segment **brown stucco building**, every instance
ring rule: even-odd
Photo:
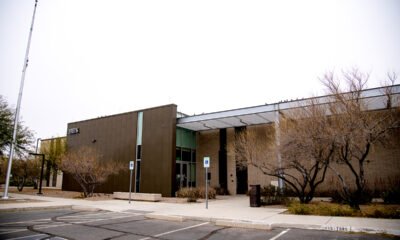
[[[96,190],[100,192],[129,191],[129,161],[135,161],[135,169],[132,183],[136,192],[151,193],[160,193],[164,196],[174,196],[177,189],[184,187],[205,186],[205,171],[203,165],[203,158],[207,156],[211,158],[210,171],[210,185],[228,190],[230,194],[245,194],[251,184],[267,185],[271,184],[278,185],[278,179],[265,175],[254,167],[243,168],[237,165],[238,158],[233,147],[236,136],[241,132],[250,129],[260,132],[264,131],[275,132],[279,124],[280,114],[303,105],[309,100],[287,101],[271,104],[192,116],[188,116],[177,112],[177,105],[169,105],[76,122],[68,123],[67,144],[69,152],[82,146],[91,146],[101,153],[104,161],[118,161],[127,165],[127,170],[110,177],[108,181]],[[377,189],[384,186],[389,179],[398,179],[400,175],[400,129],[393,129],[394,144],[390,148],[378,145],[373,146],[368,167],[367,176],[369,187]],[[364,90],[363,95],[369,102],[369,108],[374,110],[385,109],[384,94],[381,88]],[[63,190],[79,190],[79,185],[66,173],[63,182]],[[330,173],[320,191],[328,190],[337,184],[336,176]],[[393,90],[393,97],[398,99],[400,95],[400,85],[394,85]],[[328,96],[323,96],[318,98],[320,102],[325,102]],[[272,156],[268,161],[280,161],[277,157]],[[266,144],[261,139],[259,144]]]
[[[175,190],[175,174],[176,122],[177,108],[175,104],[153,108],[82,121],[70,123],[68,125],[68,130],[67,141],[68,151],[73,151],[82,146],[91,146],[101,155],[103,161],[116,161],[127,164],[127,171],[123,171],[116,175],[111,176],[107,182],[97,188],[97,192],[103,192],[126,191],[129,189],[129,170],[128,168],[130,160],[135,162],[135,177],[132,182],[136,192],[161,193],[165,196],[170,196],[174,194]],[[63,189],[68,190],[79,190],[80,188],[70,175],[65,174],[63,184]]]

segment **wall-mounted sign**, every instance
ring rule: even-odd
[[[68,129],[68,135],[78,134],[79,132],[79,128],[72,128]]]

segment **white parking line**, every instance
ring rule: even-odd
[[[35,235],[30,235],[21,237],[6,239],[9,240],[13,240],[22,239],[35,237],[40,236],[44,236],[48,234],[37,234]]]
[[[7,225],[15,224],[28,223],[32,223],[43,222],[43,223],[47,222],[51,220],[50,218],[45,218],[47,219],[38,219],[29,221],[25,221],[13,222],[0,223],[0,226]]]
[[[287,229],[283,231],[277,235],[272,238],[268,239],[271,240],[275,240],[279,238],[281,236],[288,232],[290,229]]]
[[[74,221],[68,223],[48,222],[52,220],[49,218],[43,219],[39,219],[28,221],[11,222],[5,223],[0,224],[0,235],[20,232],[29,231],[25,226],[18,226],[6,228],[1,228],[1,227],[5,225],[20,224],[25,224],[34,225],[34,229],[44,229],[64,226],[68,226],[74,224],[90,223],[95,222],[107,220],[112,220],[134,216],[142,215],[144,214],[131,213],[127,214],[125,213],[121,215],[119,214],[116,216],[112,216],[109,218],[101,218],[95,219],[86,217],[90,216],[94,217],[101,214],[99,213],[96,214],[93,214],[69,216],[60,217],[59,220],[82,220],[74,222]],[[100,213],[105,214],[109,216],[114,213],[111,212],[107,213]]]
[[[12,231],[5,232],[1,232],[0,235],[6,234],[20,232],[27,231],[29,231],[25,228],[21,229],[14,229],[16,230],[7,229],[5,230],[10,230]]]
[[[105,217],[107,216],[108,218],[102,218],[100,219],[107,220],[105,219],[122,218],[132,216],[138,216],[143,215],[145,214],[133,213],[122,213],[124,214],[111,212],[109,213],[103,213],[91,214],[79,215],[75,215],[59,217],[56,219],[61,220],[71,220],[69,221],[78,220],[83,220],[83,221],[87,219],[91,220],[92,219],[96,219],[96,215],[98,217]],[[108,217],[110,217],[111,214],[111,218]]]
[[[204,222],[206,223],[203,223],[187,227],[183,228],[170,231],[158,234],[151,237],[148,237],[140,239],[138,240],[147,240],[152,238],[153,237],[158,237],[166,235],[177,232],[185,230],[194,228],[208,224],[210,223],[208,222]]]

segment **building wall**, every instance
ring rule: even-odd
[[[79,128],[79,134],[67,135],[67,143],[68,151],[73,151],[83,146],[88,146],[92,147],[102,155],[101,161],[116,161],[126,166],[126,169],[109,177],[105,183],[96,188],[96,192],[102,192],[109,193],[117,191],[129,191],[129,161],[136,161],[136,139],[137,125],[138,111],[92,119],[68,124],[68,129],[75,128]],[[142,164],[141,171],[140,192],[155,193],[161,193],[165,196],[170,196],[173,191],[172,176],[174,176],[173,167],[175,156],[176,107],[176,105],[167,105],[165,106],[142,110],[143,114]],[[70,190],[81,191],[80,187],[69,174],[64,174],[63,190]],[[132,187],[135,183],[135,177],[132,180]]]
[[[374,145],[372,148],[364,166],[365,170],[365,176],[367,181],[367,185],[369,189],[377,192],[381,192],[394,184],[398,184],[400,180],[400,128],[392,130],[390,140],[384,144],[379,143]],[[319,189],[320,192],[329,191],[334,187],[342,187],[336,175],[332,171],[328,171],[325,182],[321,186]],[[347,166],[333,163],[332,167],[338,170],[344,177],[349,186],[354,186],[355,179]],[[358,169],[358,163],[353,165]]]
[[[211,177],[210,186],[213,187],[219,187],[218,157],[219,145],[219,130],[213,130],[209,131],[198,132],[196,141],[197,145],[196,154],[196,182],[197,186],[201,187],[205,187],[205,170],[203,166],[203,157],[207,156],[210,157],[210,165],[209,172],[211,173]]]
[[[257,139],[256,143],[261,145],[261,147],[268,149],[268,146],[275,143],[275,138],[274,134],[275,132],[275,128],[274,124],[263,124],[261,125],[256,125],[247,127],[247,131],[255,131]],[[278,178],[266,175],[254,166],[248,166],[248,185],[261,184],[261,186],[272,184],[272,180],[276,182]],[[278,165],[278,161],[276,156],[276,152],[272,151],[268,151],[265,156],[266,159],[260,159],[260,161],[265,163],[270,164]]]
[[[143,127],[142,158],[142,169],[140,186],[140,191],[147,193],[162,193],[162,195],[167,197],[174,196],[175,189],[175,163],[176,125],[176,105],[170,105],[164,107],[151,109],[143,112]]]
[[[396,128],[391,135],[390,142],[385,144],[377,144],[373,146],[366,163],[365,173],[368,187],[372,190],[381,191],[389,186],[394,184],[400,180],[400,129]],[[219,137],[218,130],[211,130],[207,131],[202,131],[198,133],[198,155],[197,160],[198,166],[197,170],[198,174],[197,182],[199,186],[204,186],[204,172],[202,164],[202,160],[203,156],[211,156],[211,168],[212,174],[218,174],[218,161]],[[235,137],[234,128],[227,129],[228,142],[227,146],[228,156],[228,189],[231,194],[236,194],[236,167],[234,145]],[[252,166],[248,166],[248,185],[257,184],[264,186],[271,184],[276,184],[278,179],[264,174],[258,169]],[[318,192],[328,192],[340,188],[341,186],[336,175],[329,169],[325,181],[318,187]],[[274,132],[274,125],[263,124],[263,125],[248,126],[247,130],[253,130],[260,133],[258,144],[267,144],[266,140],[262,138],[262,133],[267,132]],[[353,184],[354,179],[350,171],[347,166],[332,163],[332,167],[340,171],[349,184]],[[273,153],[267,157],[266,162],[272,164],[277,163],[276,154]],[[218,186],[217,178],[212,177],[211,186]],[[296,171],[294,174],[298,174]]]
[[[127,166],[126,170],[114,175],[110,176],[106,182],[96,188],[95,192],[103,192],[110,193],[116,191],[129,191],[129,172],[128,167],[130,161],[135,159],[136,150],[136,136],[137,112],[130,112],[106,117],[71,123],[68,124],[68,129],[75,128],[79,128],[79,134],[67,135],[67,143],[68,151],[75,151],[81,147],[86,146],[94,148],[102,157],[101,161],[117,161]],[[68,190],[81,191],[80,187],[68,173],[64,173],[63,190]]]
[[[233,143],[235,139],[235,132],[233,128],[228,128],[227,131],[227,166],[228,182],[227,186],[228,188],[229,194],[234,195],[236,195],[237,184],[236,179],[236,165],[234,147]]]

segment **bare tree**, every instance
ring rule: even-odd
[[[67,153],[62,159],[61,165],[61,169],[71,174],[81,187],[83,191],[84,197],[88,197],[92,196],[94,191],[97,186],[105,182],[109,176],[113,174],[117,174],[122,169],[122,165],[120,163],[112,161],[101,161],[101,156],[92,148],[86,147],[82,147],[75,151],[67,151]]]
[[[278,149],[275,143],[275,131],[273,127],[266,127],[263,131],[251,129],[244,131],[237,136],[234,147],[236,154],[240,156],[241,163],[253,166],[262,171],[264,174],[282,179],[289,188],[294,191],[301,203],[309,203],[313,198],[317,187],[324,181],[329,164],[332,159],[335,147],[331,139],[331,135],[330,131],[325,131],[329,121],[327,114],[327,108],[314,100],[308,103],[308,106],[293,110],[286,113],[280,123],[280,128],[281,134],[280,139],[281,143]],[[280,151],[282,157],[281,164],[278,164],[275,155],[275,151]]]
[[[321,81],[327,88],[332,97],[332,101],[329,107],[332,114],[331,129],[334,130],[335,152],[335,161],[340,164],[346,166],[350,171],[352,177],[350,180],[345,178],[343,174],[331,166],[331,169],[335,172],[343,186],[343,190],[341,194],[344,200],[349,203],[352,208],[359,209],[359,205],[371,199],[367,191],[365,174],[368,157],[372,147],[375,143],[382,142],[389,140],[392,128],[400,126],[399,109],[392,107],[398,105],[398,99],[394,99],[391,93],[391,86],[386,86],[386,107],[390,109],[375,111],[371,111],[371,104],[376,104],[363,97],[363,92],[368,81],[369,75],[361,73],[356,69],[349,72],[344,72],[343,77],[346,87],[342,89],[340,79],[335,78],[334,73],[327,73]],[[393,83],[395,79],[390,79]]]

